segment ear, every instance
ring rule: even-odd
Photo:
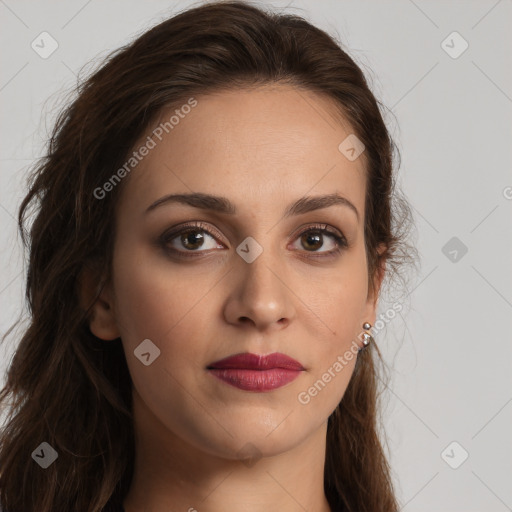
[[[86,264],[82,270],[78,279],[79,285],[79,295],[80,305],[83,311],[87,311],[90,308],[88,316],[90,331],[97,337],[104,340],[112,340],[121,336],[115,320],[113,296],[112,290],[110,282],[106,283],[102,281],[100,272],[91,264]]]
[[[365,305],[363,317],[361,325],[365,322],[369,322],[373,326],[376,320],[376,316],[377,304],[381,288],[386,269],[386,262],[384,258],[381,261],[379,266],[375,273],[374,280],[373,279],[374,288],[373,292],[369,290],[366,304]],[[380,256],[384,252],[386,248],[385,244],[380,244],[377,249]]]

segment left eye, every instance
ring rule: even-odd
[[[301,233],[298,240],[306,250],[308,252],[317,252],[330,253],[335,252],[340,249],[340,247],[344,245],[342,237],[324,228],[310,228]],[[323,248],[325,244],[324,239],[326,236],[331,239],[331,248],[324,251],[315,250],[321,247]]]
[[[179,254],[179,257],[194,257],[194,255],[185,253],[200,252],[206,252],[202,249],[208,250],[217,248],[222,249],[226,247],[216,241],[216,235],[211,233],[212,232],[201,224],[193,224],[186,226],[180,231],[162,235],[161,240],[162,245],[169,251]],[[345,238],[335,230],[331,231],[326,225],[320,225],[318,226],[311,226],[297,235],[297,242],[300,243],[306,252],[334,254],[340,252],[342,248],[347,247],[347,243]],[[326,236],[331,239],[331,247],[319,252],[318,248],[323,248],[325,244],[324,239]],[[210,239],[210,245],[204,243]],[[181,248],[177,248],[176,243],[181,245]]]

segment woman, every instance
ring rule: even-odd
[[[185,11],[159,24],[113,55],[80,88],[76,99],[59,117],[45,158],[37,165],[19,213],[20,231],[31,251],[26,286],[32,319],[15,353],[0,400],[11,407],[0,443],[0,505],[9,512],[97,511],[244,510],[391,512],[398,510],[388,464],[378,435],[377,408],[377,344],[370,334],[384,277],[397,277],[413,251],[397,228],[410,218],[409,206],[394,190],[393,144],[362,71],[331,37],[299,17],[269,13],[246,2],[214,2]],[[38,206],[30,231],[26,226],[30,205]]]

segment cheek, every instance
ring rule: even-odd
[[[202,276],[195,281],[175,265],[172,271],[170,265],[165,266],[151,263],[144,264],[136,259],[122,258],[118,262],[114,285],[116,292],[116,314],[129,370],[136,393],[142,399],[138,406],[160,419],[170,430],[191,441],[208,436],[198,433],[198,417],[205,428],[214,431],[215,421],[198,406],[197,398],[201,395],[204,376],[204,354],[211,315],[204,309],[211,307],[205,292],[216,284],[212,276]],[[142,341],[148,339],[159,349],[159,355],[149,365],[145,365],[135,354]],[[201,287],[192,285],[201,283]],[[220,438],[222,433],[216,433]]]
[[[353,255],[344,261],[335,277],[321,283],[321,287],[310,288],[310,299],[302,314],[309,317],[303,328],[309,331],[308,337],[315,345],[315,364],[308,377],[307,382],[301,389],[302,394],[297,397],[298,403],[309,410],[308,415],[323,414],[334,410],[343,396],[350,381],[357,359],[359,344],[358,334],[362,331],[362,313],[367,297],[367,283],[366,266],[363,254]]]
[[[335,409],[341,400],[351,379],[357,359],[358,349],[357,331],[355,322],[350,317],[345,320],[339,320],[334,323],[337,335],[315,340],[315,356],[314,363],[306,377],[296,397],[298,403],[309,410],[305,413],[313,417],[316,415],[327,417]]]
[[[297,407],[303,417],[307,417],[313,423],[320,421],[325,421],[335,409],[341,400],[351,379],[355,364],[356,359],[354,355],[352,360],[339,365],[332,363],[311,375],[307,382],[301,389],[297,395]]]
[[[207,302],[203,302],[206,294],[214,287],[216,281],[210,273],[192,271],[166,261],[163,256],[156,258],[150,255],[143,258],[132,257],[118,258],[114,286],[116,292],[115,305],[115,314],[121,331],[126,336],[122,339],[129,344],[138,343],[146,338],[163,341],[174,335],[190,318],[196,317]]]
[[[318,326],[317,337],[322,333],[327,339],[327,351],[334,349],[339,350],[351,342],[353,337],[361,331],[363,321],[362,316],[367,300],[367,271],[364,256],[351,255],[347,254],[338,268],[327,274],[320,279],[310,280],[302,285],[299,293],[304,297],[305,308],[304,314],[309,308],[318,319],[311,318],[310,325]]]
[[[116,316],[129,369],[134,385],[141,395],[158,410],[183,410],[181,383],[189,389],[195,389],[201,385],[201,376],[204,371],[205,360],[214,312],[213,295],[208,293],[218,283],[218,277],[212,277],[212,272],[195,272],[190,267],[186,270],[161,258],[149,257],[139,258],[118,258],[114,283],[116,294]],[[142,342],[148,339],[159,349],[152,349],[159,355],[149,366],[145,366],[136,355]]]

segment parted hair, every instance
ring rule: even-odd
[[[364,145],[366,183],[364,236],[370,291],[376,276],[386,266],[386,280],[396,278],[415,250],[405,241],[412,210],[396,188],[395,156],[399,153],[384,122],[382,105],[374,96],[363,72],[336,39],[298,15],[273,11],[246,1],[216,1],[194,6],[165,20],[113,52],[87,78],[79,82],[73,98],[60,113],[49,138],[44,157],[35,162],[28,178],[28,191],[18,210],[18,228],[28,255],[26,273],[27,325],[19,336],[0,396],[1,409],[7,413],[0,435],[0,505],[6,512],[99,512],[121,504],[130,486],[135,455],[130,376],[120,338],[107,343],[90,333],[88,318],[94,300],[85,308],[80,302],[80,282],[86,268],[95,270],[98,284],[96,298],[111,275],[115,208],[123,188],[122,183],[100,200],[93,194],[126,160],[134,145],[165,107],[182,105],[188,98],[215,91],[282,83],[329,98],[341,121],[346,122]],[[354,372],[341,402],[328,420],[324,489],[330,505],[351,512],[398,512],[390,467],[379,430],[379,384],[384,370],[378,345],[371,345],[358,355]],[[30,458],[34,448],[45,440],[59,453],[57,461],[44,470]]]

